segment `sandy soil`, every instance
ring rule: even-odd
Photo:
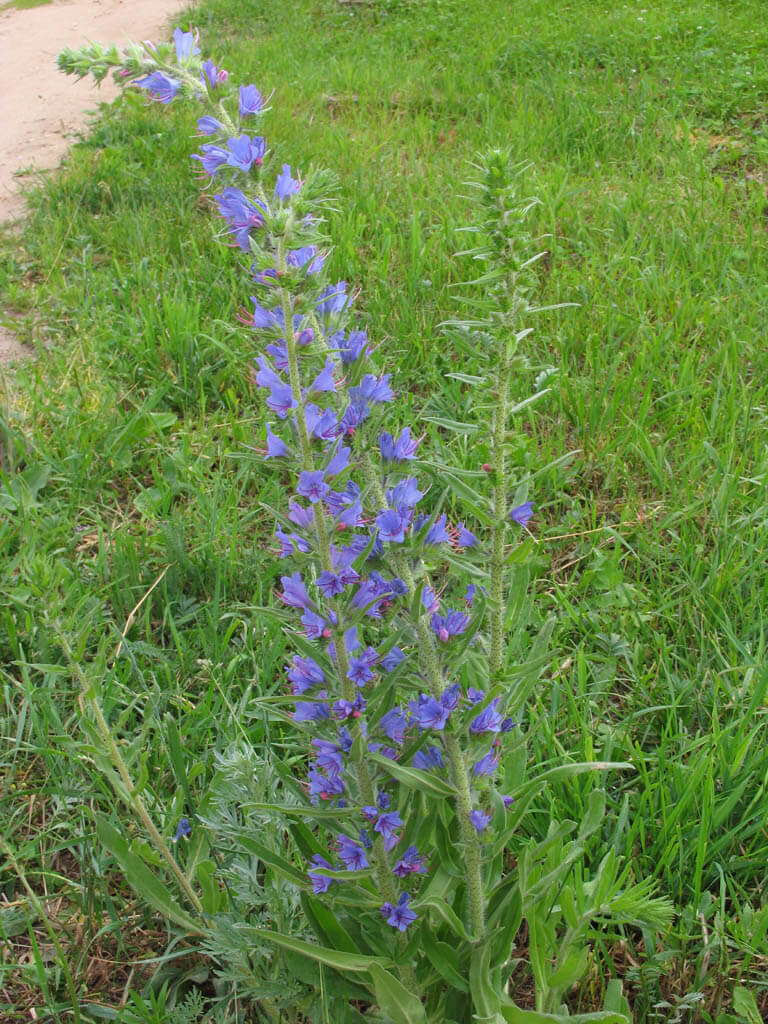
[[[190,5],[182,0],[56,0],[39,7],[23,10],[9,8],[0,12],[0,221],[19,222],[24,216],[24,202],[19,192],[19,172],[26,174],[57,167],[71,138],[88,124],[88,111],[94,110],[98,102],[112,100],[119,89],[107,78],[98,89],[88,78],[79,81],[56,70],[55,55],[66,46],[75,47],[88,40],[120,44],[130,40],[170,38],[173,18]],[[0,362],[21,358],[30,354],[9,332],[0,326]]]

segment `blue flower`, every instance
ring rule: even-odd
[[[394,831],[396,827],[403,825],[403,821],[397,811],[380,814],[374,825],[374,830],[382,835],[384,839],[386,849],[391,849],[399,840]]]
[[[350,463],[349,458],[351,451],[349,447],[341,445],[337,450],[328,463],[325,468],[324,474],[326,479],[331,479],[343,472],[349,467]]]
[[[390,903],[383,904],[380,909],[388,924],[404,933],[408,927],[413,921],[417,919],[417,915],[409,909],[408,905],[410,900],[410,895],[407,893],[402,893],[395,907]]]
[[[198,119],[197,124],[198,131],[203,135],[208,136],[214,135],[223,131],[223,126],[216,118],[206,115]]]
[[[331,491],[329,485],[324,482],[324,474],[322,470],[318,471],[313,471],[305,470],[301,472],[298,485],[296,489],[298,494],[306,498],[313,504],[317,502]]]
[[[227,145],[229,152],[227,163],[233,167],[248,173],[254,164],[259,167],[262,163],[266,150],[266,143],[262,137],[251,137],[244,134],[236,138],[228,138]]]
[[[139,87],[147,90],[151,97],[165,104],[170,103],[177,95],[181,86],[179,82],[159,71],[156,71],[142,79],[135,80],[134,84]]]
[[[172,841],[177,842],[183,838],[187,839],[191,835],[192,829],[190,819],[186,817],[182,817],[178,823],[175,835]]]
[[[388,501],[392,507],[404,506],[410,509],[415,507],[424,495],[419,489],[417,485],[417,481],[415,477],[410,477],[402,480],[393,488],[387,494]]]
[[[407,727],[407,719],[405,714],[398,708],[394,708],[385,713],[379,722],[378,728],[391,740],[398,744],[403,744]]]
[[[460,685],[457,683],[447,687],[441,695],[440,701],[441,705],[450,711],[455,709],[458,705],[460,693]]]
[[[196,44],[198,36],[196,32],[182,32],[180,28],[176,28],[173,33],[173,37],[176,49],[177,61],[182,62],[191,56],[195,56],[200,54],[200,49]]]
[[[258,300],[255,296],[250,296],[251,300],[254,304],[254,312],[252,320],[252,326],[256,329],[277,329],[282,330],[284,325],[282,310],[271,311],[261,306]]]
[[[355,842],[345,835],[340,835],[338,842],[338,850],[340,859],[343,861],[347,869],[356,871],[364,869],[368,867],[368,861],[364,847]]]
[[[331,877],[314,869],[310,869],[307,874],[313,885],[313,893],[318,894],[327,892],[333,881],[338,884],[339,880]],[[329,862],[319,854],[314,854],[311,861],[316,865],[316,868],[322,867],[329,871],[335,870]]]
[[[288,678],[292,684],[292,691],[294,695],[301,695],[314,686],[320,685],[326,681],[324,673],[320,666],[312,658],[303,658],[297,654],[292,659],[291,666],[286,668]]]
[[[211,89],[215,88],[220,83],[226,81],[228,77],[228,73],[214,64],[209,58],[202,64],[201,79],[204,84],[208,84]]]
[[[494,774],[498,765],[499,757],[497,753],[493,748],[487,755],[475,763],[473,770],[473,776],[477,777],[486,775],[490,776]]]
[[[502,716],[497,712],[498,698],[495,698],[482,712],[473,719],[469,727],[469,731],[476,735],[482,734],[488,732],[499,732],[502,724]]]
[[[259,200],[250,201],[240,190],[233,187],[227,187],[213,197],[218,202],[220,215],[228,221],[228,232],[234,236],[237,245],[245,252],[250,252],[249,240],[251,229],[263,227],[265,208]],[[287,369],[287,353],[286,351],[284,365],[279,368]],[[268,352],[271,346],[267,347]]]
[[[328,392],[335,392],[336,385],[333,374],[334,365],[333,360],[327,359],[323,369],[309,386],[309,392],[317,393]]]
[[[354,682],[358,687],[362,687],[373,678],[374,674],[364,658],[351,658],[349,664],[349,669],[347,673],[347,678]]]
[[[441,702],[425,694],[420,694],[418,700],[408,703],[412,719],[421,729],[432,729],[440,731],[445,728],[451,710],[443,706]]]
[[[318,751],[317,763],[326,773],[329,779],[337,779],[340,775],[343,769],[343,761],[340,747],[336,744],[326,740],[316,738],[312,740],[312,744]]]
[[[425,858],[420,856],[415,845],[411,845],[404,853],[402,859],[398,861],[393,869],[393,873],[399,877],[406,877],[411,874],[422,874],[426,873],[426,863]]]
[[[312,526],[314,521],[314,512],[312,507],[306,508],[302,506],[297,502],[291,500],[289,503],[289,512],[288,517],[291,521],[301,528],[306,529]]]
[[[446,528],[446,515],[442,514],[430,527],[427,531],[425,539],[425,543],[429,545],[436,545],[450,541],[450,536]]]
[[[299,191],[300,186],[299,182],[291,177],[291,168],[289,164],[284,164],[280,175],[278,176],[274,192],[276,198],[282,201],[286,200],[289,196]]]
[[[449,609],[444,616],[436,613],[432,615],[431,622],[431,628],[437,636],[440,641],[444,643],[448,641],[450,637],[464,633],[470,621],[470,615],[458,611]]]
[[[326,777],[319,773],[313,763],[311,765],[308,773],[310,797],[314,797],[318,796],[325,800],[344,792],[344,784],[339,775]]]
[[[458,535],[457,540],[458,547],[474,547],[478,545],[478,539],[462,522],[457,525],[456,530]]]
[[[281,582],[283,586],[283,591],[279,596],[284,603],[292,607],[303,610],[311,607],[312,603],[299,573],[297,572],[290,576],[285,576],[281,577]]]
[[[470,820],[478,833],[482,833],[487,827],[491,820],[491,816],[480,810],[475,810],[470,813]]]
[[[294,715],[293,716],[294,721],[299,723],[313,721],[320,721],[329,718],[330,714],[325,701],[327,694],[324,690],[318,693],[318,700],[309,702],[296,702]]]
[[[509,518],[524,528],[533,516],[533,505],[531,501],[527,501],[522,504],[512,509],[509,513]]]
[[[254,84],[239,87],[239,114],[241,118],[258,113],[262,108],[264,104],[264,98]]]
[[[322,637],[329,638],[331,634],[327,624],[326,620],[316,613],[310,610],[305,610],[301,617],[301,621],[305,628],[306,636],[310,639],[318,639]]]
[[[328,341],[329,347],[337,351],[343,364],[348,364],[354,362],[365,352],[368,339],[365,331],[350,331],[349,336],[340,331],[331,335]]]
[[[265,458],[288,457],[292,455],[291,449],[277,436],[273,432],[269,423],[266,424],[267,440],[267,446]]]
[[[411,511],[406,506],[401,506],[398,510],[388,509],[379,513],[376,518],[376,524],[379,529],[381,540],[392,543],[403,543],[405,539],[405,534],[412,517]]]
[[[426,749],[417,751],[413,758],[413,767],[422,770],[428,771],[434,768],[440,768],[445,767],[440,748],[434,745]]]
[[[389,433],[382,433],[379,438],[379,445],[383,461],[391,461],[400,462],[414,459],[416,450],[420,441],[411,439],[410,429],[405,427],[396,441]]]
[[[210,144],[205,144],[201,146],[201,154],[193,154],[191,158],[200,161],[207,174],[214,177],[220,167],[228,162],[229,157],[229,153],[220,147]],[[161,101],[163,102],[170,102],[170,98]]]
[[[359,718],[366,709],[367,702],[360,692],[353,702],[342,699],[337,700],[333,705],[332,709],[335,716],[340,719]]]
[[[342,312],[351,301],[346,290],[346,282],[340,281],[333,285],[328,286],[321,294],[315,306],[317,312],[319,316],[326,316]],[[287,166],[288,165],[284,165],[284,172]],[[289,166],[287,171],[291,172]]]
[[[398,647],[394,645],[381,659],[379,663],[381,669],[385,672],[389,673],[399,666],[405,659],[405,653]]]

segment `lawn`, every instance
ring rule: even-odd
[[[580,870],[594,873],[608,850],[675,904],[674,924],[662,935],[629,926],[596,931],[589,965],[569,1000],[574,1013],[598,1009],[610,978],[621,978],[636,1021],[756,1024],[768,1014],[768,695],[765,617],[768,606],[768,273],[768,27],[760,1],[646,0],[647,6],[578,0],[554,6],[541,0],[394,0],[357,4],[320,0],[209,0],[180,21],[200,28],[203,50],[274,98],[264,127],[279,165],[328,167],[338,178],[337,205],[330,217],[333,273],[360,289],[359,311],[398,392],[395,421],[419,425],[436,459],[472,471],[485,462],[484,436],[446,430],[446,422],[473,419],[473,391],[449,373],[478,373],[473,354],[440,325],[457,317],[472,269],[462,229],[474,221],[470,163],[486,146],[506,146],[529,165],[527,188],[540,199],[531,225],[547,254],[536,269],[541,306],[568,305],[541,314],[525,344],[530,369],[551,391],[518,417],[515,465],[533,476],[531,622],[555,621],[549,661],[523,713],[531,769],[572,761],[629,761],[633,769],[554,781],[536,798],[524,834],[542,839],[551,821],[582,820],[594,789],[604,786],[607,808]],[[285,640],[278,621],[265,617],[281,567],[268,543],[283,484],[257,457],[263,406],[249,375],[254,337],[236,321],[250,291],[232,250],[217,242],[192,161],[195,112],[152,104],[135,92],[104,109],[57,175],[33,191],[24,231],[6,235],[0,256],[0,303],[39,357],[4,380],[0,411],[0,736],[0,1021],[116,1019],[127,1024],[239,1019],[213,959],[183,945],[132,891],[94,831],[94,809],[128,829],[99,740],[83,711],[81,681],[92,687],[163,835],[171,836],[190,802],[208,807],[246,743],[262,754],[243,785],[253,801],[269,795],[275,751],[291,758],[292,735],[266,713],[264,699],[280,691]],[[521,1005],[530,982],[524,931],[517,937],[515,983]]]

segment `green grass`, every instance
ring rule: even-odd
[[[12,8],[24,10],[42,6],[52,2],[52,0],[8,0],[10,1],[0,5],[0,11],[4,10],[8,10]]]
[[[766,654],[763,624],[768,601],[768,350],[765,345],[768,149],[768,33],[761,3],[650,2],[644,9],[583,0],[563,5],[464,0],[349,8],[324,0],[212,0],[193,15],[207,51],[275,97],[266,130],[279,162],[330,166],[340,177],[339,209],[332,220],[334,270],[362,289],[361,313],[400,385],[399,417],[472,416],[471,394],[444,374],[473,362],[438,326],[458,313],[456,283],[470,276],[459,229],[471,220],[467,161],[487,144],[508,144],[533,166],[529,187],[541,200],[536,228],[550,253],[540,272],[542,303],[577,302],[579,307],[541,315],[528,352],[534,368],[556,367],[549,398],[521,423],[520,466],[542,467],[570,451],[572,460],[537,477],[537,615],[558,617],[552,665],[527,712],[531,756],[538,765],[566,758],[632,760],[637,771],[608,779],[609,810],[592,867],[608,844],[631,861],[636,877],[654,877],[679,910],[673,930],[658,939],[628,932],[621,943],[605,943],[579,998],[586,1010],[611,969],[623,977],[638,1021],[749,1021],[732,999],[739,984],[768,1009]],[[249,453],[261,416],[246,373],[253,342],[234,320],[250,291],[229,250],[213,243],[209,206],[200,200],[189,160],[193,115],[149,108],[135,95],[118,101],[71,152],[62,175],[31,194],[31,220],[0,255],[1,302],[41,355],[6,384],[0,424],[4,479],[0,493],[0,677],[3,686],[0,833],[41,902],[33,903],[15,872],[1,867],[0,1019],[70,1018],[67,972],[81,1002],[117,1004],[153,972],[135,961],[163,956],[168,938],[122,888],[107,854],[92,842],[91,806],[115,806],[90,740],[81,731],[77,694],[61,645],[62,634],[86,664],[103,667],[101,698],[166,835],[184,810],[183,796],[167,762],[166,721],[178,722],[201,797],[215,774],[215,758],[245,733],[257,745],[270,734],[251,696],[279,686],[280,641],[250,609],[268,602],[277,564],[264,543],[281,483]],[[581,817],[592,780],[552,786],[528,823],[543,832],[551,815]],[[483,442],[461,442],[428,425],[434,447],[470,467],[484,462]],[[176,985],[193,963],[162,967]],[[40,913],[60,935],[64,956],[51,943]],[[138,610],[114,659],[128,616],[160,577]]]

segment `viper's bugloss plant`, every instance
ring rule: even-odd
[[[285,503],[274,510],[274,547],[285,567],[275,584],[276,606],[258,612],[279,617],[287,640],[284,696],[263,703],[269,714],[295,727],[304,753],[299,779],[280,774],[282,799],[257,805],[286,826],[301,862],[246,846],[298,887],[310,941],[238,918],[234,899],[225,919],[207,911],[200,926],[211,935],[230,929],[318,962],[355,985],[337,1019],[448,1022],[526,1020],[508,992],[510,954],[522,919],[537,923],[538,892],[566,876],[591,831],[584,827],[563,862],[525,890],[507,848],[541,780],[525,782],[524,703],[545,662],[549,623],[528,648],[507,652],[510,560],[534,512],[523,480],[512,479],[507,466],[510,377],[524,366],[518,348],[530,330],[536,254],[525,228],[531,203],[518,193],[519,173],[505,153],[492,152],[481,162],[475,184],[483,217],[472,254],[483,268],[474,284],[478,316],[452,325],[468,333],[488,367],[487,377],[471,378],[491,422],[485,494],[473,473],[466,521],[449,519],[439,471],[424,450],[419,423],[397,428],[389,421],[396,386],[379,361],[379,345],[352,319],[353,291],[328,277],[325,214],[334,198],[328,173],[271,167],[266,139],[256,129],[268,106],[256,85],[233,87],[224,69],[201,57],[195,33],[176,31],[173,45],[133,45],[123,52],[92,45],[59,55],[61,70],[102,79],[112,68],[118,80],[164,105],[183,97],[202,103],[199,150],[192,155],[220,221],[220,234],[243,253],[249,285],[240,321],[255,341],[249,376],[264,398],[265,416],[259,438],[264,472],[276,473],[285,490]],[[536,971],[540,1010],[559,1010],[562,995],[584,970],[587,915],[572,921],[567,964],[541,939],[546,964]],[[526,853],[527,880],[553,846],[554,838]],[[203,813],[179,822],[175,840],[206,824]],[[569,829],[558,822],[554,836],[561,844]],[[626,1020],[616,1011],[598,1019]]]

